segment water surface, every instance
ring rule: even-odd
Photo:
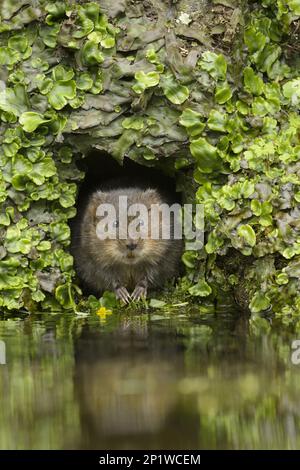
[[[248,318],[238,312],[232,311],[201,315],[197,306],[188,311],[183,307],[174,311],[154,310],[150,312],[116,312],[102,320],[95,315],[84,317],[67,314],[43,314],[0,319],[0,339],[6,344],[6,365],[0,365],[0,449],[6,449],[160,449],[287,448],[300,448],[300,367],[291,364],[291,343],[297,336],[275,327],[262,331],[249,324]]]

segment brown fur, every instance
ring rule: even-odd
[[[140,238],[136,240],[137,246],[133,253],[127,249],[128,239],[110,239],[100,240],[96,234],[96,227],[98,220],[96,216],[96,210],[100,203],[112,203],[117,209],[119,195],[126,195],[128,199],[128,208],[131,204],[142,203],[150,210],[151,204],[160,204],[164,202],[156,190],[152,189],[145,190],[132,188],[114,189],[103,192],[97,191],[91,195],[80,222],[77,237],[72,244],[72,253],[75,259],[75,266],[79,276],[90,290],[98,294],[106,290],[116,290],[121,287],[131,290],[140,285],[145,286],[145,294],[148,287],[162,287],[167,280],[177,275],[182,251],[182,240],[165,240],[161,238],[157,240],[149,238],[144,239]],[[160,217],[160,225],[164,222]],[[127,217],[128,223],[131,217]]]

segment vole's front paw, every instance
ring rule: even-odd
[[[146,298],[147,294],[147,287],[141,285],[137,285],[134,290],[131,296],[132,300],[136,301],[141,299],[142,298]]]
[[[115,291],[116,297],[122,301],[126,304],[130,303],[131,299],[132,300],[130,295],[126,288],[124,287],[119,287],[115,289]]]

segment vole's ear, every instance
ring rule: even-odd
[[[145,200],[149,205],[157,203],[160,203],[160,199],[159,195],[155,189],[150,188],[146,190],[145,190],[143,194]]]
[[[98,190],[95,194],[99,201],[100,199],[101,201],[105,199],[106,197],[106,193],[100,190]]]

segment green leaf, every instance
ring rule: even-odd
[[[69,226],[65,223],[61,222],[54,222],[50,224],[50,232],[52,239],[58,242],[61,242],[69,239],[70,235],[70,230]]]
[[[98,44],[92,41],[87,41],[84,45],[82,49],[82,55],[83,63],[88,66],[100,64],[104,61],[104,58],[99,48]]]
[[[100,41],[101,46],[106,49],[109,49],[115,46],[115,38],[113,36],[109,36],[108,34],[108,36]]]
[[[261,215],[262,211],[262,209],[260,201],[253,199],[251,202],[251,209],[254,215],[259,216]]]
[[[220,132],[226,132],[226,129],[227,115],[216,110],[212,110],[209,115],[208,121],[207,122],[207,126],[212,130]]]
[[[131,116],[133,117],[125,118],[122,122],[122,127],[126,129],[131,129],[140,130],[144,128],[144,121],[143,117],[137,116]]]
[[[200,279],[197,284],[188,289],[189,293],[194,296],[206,297],[210,295],[212,292],[212,290],[209,284],[203,279]]]
[[[151,297],[149,304],[150,307],[155,308],[163,308],[166,304],[166,302],[164,301],[152,298]]]
[[[137,82],[132,88],[137,94],[141,94],[145,89],[156,86],[159,83],[160,79],[160,74],[156,72],[150,72],[146,73],[143,71],[139,71],[135,73],[135,78]]]
[[[191,269],[195,268],[195,264],[197,259],[197,253],[194,251],[186,251],[182,256],[182,260],[186,267],[190,268]]]
[[[247,104],[245,102],[238,100],[236,103],[236,107],[240,114],[245,115],[247,115],[249,112],[249,108]]]
[[[17,174],[18,175],[22,174],[26,175],[31,173],[32,169],[32,163],[26,158],[19,154],[18,154],[12,158],[12,168],[13,174]]]
[[[4,245],[9,253],[18,253],[27,254],[31,251],[32,245],[30,237],[22,234],[21,230],[16,226],[10,226],[7,230],[6,237]]]
[[[54,48],[57,44],[57,37],[60,30],[60,24],[55,24],[55,23],[52,25],[42,25],[41,24],[39,33],[45,45],[49,47],[50,48]]]
[[[300,0],[287,0],[287,3],[291,11],[296,15],[300,15]]]
[[[25,131],[30,133],[36,130],[39,125],[50,121],[50,119],[44,119],[42,115],[38,113],[34,112],[24,112],[26,113],[22,113],[19,119],[19,121]]]
[[[42,241],[41,241],[37,247],[36,247],[38,251],[47,251],[51,249],[51,242],[46,240]]]
[[[203,53],[202,58],[199,63],[200,67],[204,70],[208,72],[214,79],[219,80],[225,80],[227,72],[227,63],[225,57],[221,54],[217,54],[213,52],[207,51]]]
[[[28,111],[29,102],[27,94],[23,85],[17,85],[13,88],[8,87],[1,92],[0,93],[0,109],[9,113],[11,113],[16,116],[20,116],[24,112]]]
[[[186,101],[189,96],[189,90],[187,87],[180,84],[171,73],[169,73],[162,76],[160,83],[166,97],[174,104],[180,105]]]
[[[183,112],[180,117],[179,121],[181,125],[185,127],[189,136],[194,137],[199,136],[205,128],[205,124],[201,121],[202,115],[199,113],[191,109],[187,108]]]
[[[255,73],[251,67],[246,67],[243,72],[244,78],[244,83],[246,91],[254,95],[261,95],[264,89],[264,83],[262,79],[256,74]]]
[[[299,78],[286,82],[283,86],[283,95],[291,101],[291,104],[295,106],[299,104],[300,100],[300,78]]]
[[[112,309],[118,307],[118,301],[114,293],[109,291],[105,291],[102,296],[99,300],[100,302],[100,306],[110,309]]]
[[[68,69],[66,68],[62,65],[57,65],[57,66],[53,68],[52,72],[53,80],[55,81],[68,82],[74,77],[74,73],[73,69]]]
[[[75,308],[75,304],[72,285],[71,283],[65,283],[67,284],[59,285],[55,290],[55,297],[56,299],[63,308],[68,309],[73,309]]]
[[[219,104],[223,104],[230,100],[232,96],[232,91],[227,82],[224,83],[216,87],[215,94],[215,98],[217,103]]]
[[[9,48],[17,50],[18,52],[23,53],[27,50],[29,44],[28,41],[27,37],[23,35],[13,35],[15,36],[11,36],[8,41],[8,46]]]
[[[250,53],[253,53],[260,50],[265,46],[266,42],[266,36],[262,33],[259,31],[253,26],[246,29],[244,36],[245,43],[249,49]]]
[[[8,47],[0,47],[0,65],[4,65],[10,68],[18,62],[21,58],[20,53],[17,51]]]
[[[222,163],[217,151],[217,148],[213,146],[204,138],[200,138],[191,142],[190,147],[191,154],[195,157],[197,161],[197,165],[200,171],[204,173],[210,173],[217,169],[221,169],[221,163]]]
[[[81,73],[79,77],[76,80],[76,84],[77,88],[84,91],[89,90],[92,88],[93,84],[93,80],[91,76],[87,73]]]
[[[68,100],[74,99],[76,95],[76,84],[74,80],[70,80],[69,82],[59,81],[55,83],[47,96],[50,104],[53,108],[57,110],[61,110],[68,102]]]
[[[149,148],[145,147],[145,148],[142,155],[145,160],[154,160],[156,157],[153,151]]]
[[[238,236],[242,238],[245,242],[248,245],[252,247],[255,246],[256,242],[256,235],[253,229],[249,224],[244,224],[246,225],[240,225],[237,230],[237,232]]]
[[[88,18],[86,13],[87,13],[84,7],[80,6],[79,8],[78,15],[76,23],[78,24],[78,28],[77,30],[73,32],[72,36],[77,39],[80,39],[86,36],[93,31],[94,27],[94,23],[92,19]]]
[[[261,312],[269,308],[270,306],[270,300],[267,295],[261,292],[260,292],[255,293],[255,294],[251,300],[249,307],[250,307],[251,312],[256,313]]]
[[[216,253],[217,252],[219,248],[223,246],[224,242],[222,239],[223,238],[218,237],[215,232],[211,232],[208,237],[208,241],[206,245],[205,244],[205,249],[208,254]]]
[[[45,179],[46,178],[50,177],[56,174],[56,168],[54,163],[52,159],[49,157],[50,158],[45,158],[42,160],[34,164],[32,170],[28,176],[31,180],[35,182],[35,184],[40,185],[44,183]]]
[[[289,276],[286,273],[282,272],[283,273],[279,273],[276,277],[276,283],[279,285],[283,285],[288,284],[289,280]]]
[[[135,129],[126,129],[122,134],[119,139],[115,142],[112,148],[112,155],[121,163],[125,155],[131,146],[133,145],[137,138],[139,134],[138,133]]]
[[[47,17],[46,18],[47,23],[51,25],[51,21],[61,17],[62,16],[63,16],[66,10],[66,5],[64,1],[57,1],[54,3],[47,3],[45,6],[45,10],[49,13]]]

